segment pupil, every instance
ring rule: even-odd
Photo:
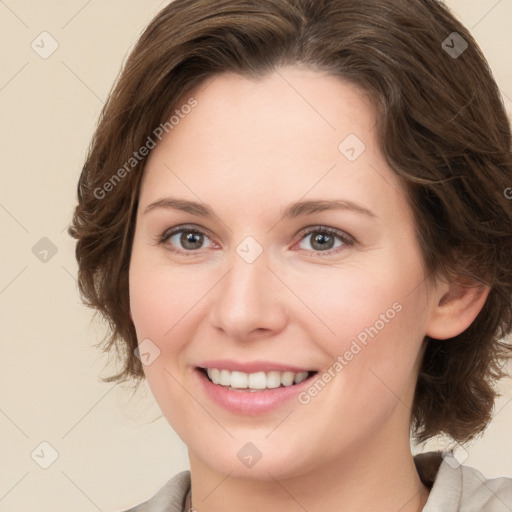
[[[183,246],[189,249],[197,249],[197,247],[193,246],[195,244],[200,246],[200,235],[196,233],[188,232],[190,233],[184,233],[181,238],[181,243],[182,241]],[[193,244],[191,248],[188,244]]]
[[[329,235],[324,234],[320,234],[315,237],[314,238],[314,243],[318,243],[321,245],[319,246],[321,250],[325,250],[331,248],[333,243],[329,244],[329,240],[331,242],[333,241],[333,237]],[[330,247],[326,247],[327,244]]]

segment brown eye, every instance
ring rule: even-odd
[[[312,248],[313,252],[324,253],[323,255],[340,252],[338,249],[347,246],[353,245],[354,241],[350,236],[340,231],[322,227],[316,227],[304,233],[301,242],[309,237],[309,241],[307,244]],[[304,250],[311,250],[307,247],[300,247]]]
[[[180,227],[164,233],[160,239],[159,243],[174,252],[187,255],[195,255],[195,251],[200,251],[203,247],[205,240],[209,240],[209,237],[201,231],[195,228]]]
[[[203,235],[199,233],[190,231],[182,231],[179,238],[179,242],[182,246],[184,248],[188,250],[195,250],[199,249],[203,242]]]

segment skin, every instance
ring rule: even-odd
[[[165,417],[188,447],[192,482],[192,504],[201,512],[235,510],[258,511],[331,511],[342,509],[353,511],[422,511],[429,492],[419,479],[410,450],[409,430],[412,401],[426,334],[446,340],[467,328],[483,306],[489,290],[445,279],[434,283],[427,279],[411,213],[399,180],[385,162],[375,136],[376,115],[367,97],[356,86],[322,72],[291,66],[255,81],[233,74],[218,75],[187,95],[195,97],[199,104],[151,151],[140,192],[130,269],[131,312],[139,342],[149,337],[161,353],[144,371],[150,387]],[[254,416],[231,413],[212,402],[205,394],[192,369],[204,359],[273,360],[326,372],[363,329],[375,324],[396,302],[403,308],[306,406],[293,399],[270,413]],[[349,210],[331,210],[283,220],[285,206],[302,199],[346,199],[373,211],[374,217]],[[145,209],[151,204],[169,196],[207,203],[216,215],[208,218],[168,208]],[[337,239],[328,256],[303,229],[311,226],[331,227],[351,236],[356,242],[348,245]],[[184,246],[179,235],[157,244],[168,228],[191,224],[206,234],[194,245]],[[354,162],[349,161],[337,148],[346,135],[355,133],[367,148]],[[235,250],[247,236],[253,236],[264,252],[249,264]],[[260,460],[248,469],[235,455],[249,441],[263,454]],[[171,249],[195,252],[195,257],[178,254]]]

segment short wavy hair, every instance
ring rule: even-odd
[[[443,433],[460,443],[469,441],[488,426],[497,395],[496,381],[506,375],[505,364],[512,350],[505,337],[512,330],[512,172],[511,129],[497,84],[477,43],[443,3],[433,0],[175,0],[164,8],[146,28],[128,58],[102,111],[78,184],[78,201],[69,232],[76,240],[79,287],[84,303],[100,312],[109,324],[109,333],[99,345],[105,352],[115,351],[123,371],[101,380],[108,382],[134,381],[139,385],[145,374],[135,351],[138,341],[130,315],[128,274],[140,185],[147,157],[136,151],[145,146],[157,127],[164,125],[185,94],[212,76],[230,71],[255,80],[283,66],[296,64],[332,74],[359,86],[373,99],[378,121],[376,128],[381,151],[394,172],[403,179],[407,199],[414,214],[417,240],[421,249],[427,276],[458,275],[490,286],[490,292],[480,314],[464,332],[448,340],[425,339],[426,348],[418,378],[411,415],[411,432],[418,443]]]

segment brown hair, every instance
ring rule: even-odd
[[[478,44],[440,1],[424,0],[176,0],[164,8],[148,26],[129,57],[105,105],[78,184],[78,203],[69,232],[77,240],[76,255],[79,266],[79,286],[84,302],[102,313],[111,329],[101,348],[122,354],[123,370],[103,381],[143,380],[141,361],[133,354],[138,342],[129,313],[128,272],[139,190],[146,158],[139,158],[131,170],[124,165],[170,115],[185,94],[212,76],[229,70],[250,78],[262,77],[281,66],[297,64],[328,72],[356,84],[373,98],[379,121],[376,128],[382,152],[390,166],[403,180],[415,220],[427,276],[456,274],[489,284],[491,289],[483,309],[469,328],[450,340],[425,339],[426,347],[410,417],[414,435],[419,443],[443,432],[462,444],[483,431],[489,422],[497,393],[493,382],[506,375],[503,365],[512,348],[501,339],[512,330],[512,202],[505,197],[512,183],[511,131],[498,88]]]

